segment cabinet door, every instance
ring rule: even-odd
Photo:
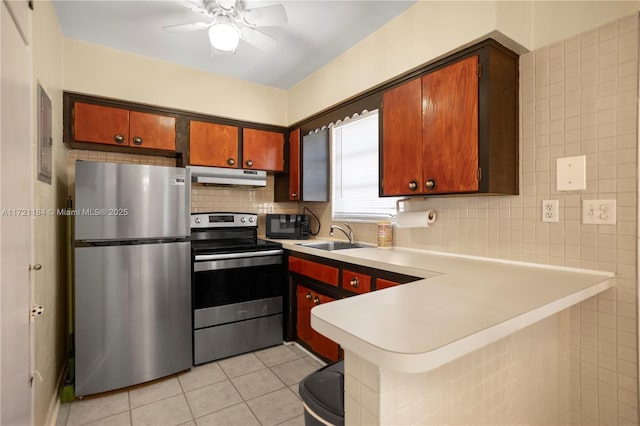
[[[408,195],[422,192],[422,110],[421,80],[417,78],[388,91],[383,94],[382,123],[382,172],[381,181],[382,195]]]
[[[76,142],[88,142],[117,145],[128,145],[129,137],[129,111],[124,109],[96,105],[76,102],[74,106],[74,128],[73,137]]]
[[[319,294],[302,285],[298,284],[296,287],[297,310],[296,323],[296,331],[297,337],[309,346],[313,351],[330,360],[337,361],[339,353],[339,345],[311,328],[311,309],[317,305],[330,302],[336,300],[326,295]]]
[[[475,55],[428,74],[422,77],[422,91],[424,99],[423,144],[423,185],[425,185],[424,193],[454,193],[478,191],[478,56]]]
[[[298,338],[302,340],[310,346],[312,343],[313,334],[310,322],[310,311],[313,306],[313,294],[311,290],[301,285],[297,285],[296,292],[297,307],[296,326],[296,333]]]
[[[243,131],[243,163],[242,168],[272,171],[284,171],[284,138],[283,133],[245,128]]]
[[[332,361],[337,361],[339,354],[339,345],[335,342],[329,339],[323,335],[312,329],[311,330],[313,334],[312,341],[312,349],[319,354]],[[314,306],[317,305],[334,301],[335,299],[325,295],[314,293],[314,298],[313,300]]]
[[[130,122],[129,127],[130,139],[130,146],[135,147],[160,149],[165,150],[175,150],[176,129],[175,128],[175,118],[161,115],[131,111],[129,117]]]
[[[196,165],[238,168],[238,135],[238,127],[195,121],[190,121],[190,153],[189,164]]]
[[[291,132],[289,142],[289,200],[295,201],[300,200],[300,147],[301,143],[300,132],[299,128]]]

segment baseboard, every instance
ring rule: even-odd
[[[294,341],[290,341],[292,342],[283,342],[285,346],[295,346],[300,350],[304,352],[310,357],[312,358],[320,364],[324,366],[328,363],[319,358],[308,350],[296,342]]]
[[[57,384],[55,388],[56,390],[53,394],[52,399],[50,402],[45,423],[46,426],[56,426],[57,418],[59,412],[60,406],[60,394],[62,390],[67,373],[67,369],[68,364],[65,360],[60,376],[58,377]]]

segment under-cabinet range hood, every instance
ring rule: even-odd
[[[192,182],[196,183],[216,185],[244,186],[261,187],[265,187],[267,176],[266,171],[256,170],[247,170],[215,167],[193,166],[186,166],[191,172]]]

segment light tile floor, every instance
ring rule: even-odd
[[[298,384],[304,377],[324,365],[298,346],[293,344],[278,346],[210,363],[161,379],[121,390],[90,396],[69,403],[61,404],[56,425],[61,426],[90,425],[94,426],[183,425],[237,425],[241,426],[280,425],[287,426],[304,425],[302,402],[298,393]]]

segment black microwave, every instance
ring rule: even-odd
[[[300,239],[298,240],[308,239],[310,234],[310,224],[308,215],[296,214],[266,214],[266,238],[283,239]]]

